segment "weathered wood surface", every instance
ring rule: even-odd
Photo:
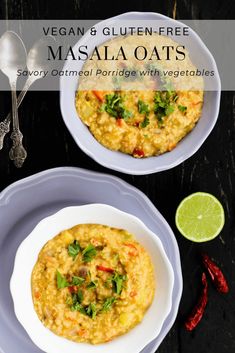
[[[230,353],[235,352],[235,210],[235,96],[233,92],[223,92],[219,118],[215,128],[200,150],[191,158],[181,165],[169,171],[147,176],[128,176],[105,169],[86,156],[76,145],[66,128],[62,120],[59,105],[59,92],[29,92],[20,110],[22,116],[21,125],[28,154],[27,160],[22,170],[17,170],[9,160],[8,153],[10,142],[8,137],[4,150],[0,152],[0,190],[17,180],[45,169],[64,165],[83,167],[89,169],[117,175],[139,188],[149,197],[171,225],[175,232],[181,253],[184,282],[184,290],[177,320],[170,332],[158,350],[158,353]],[[116,1],[72,0],[63,1],[29,0],[1,0],[0,5],[0,18],[21,19],[65,19],[85,18],[102,19],[131,10],[142,11],[155,11],[181,19],[197,18],[202,19],[235,19],[235,8],[233,0],[222,1],[218,0],[178,0],[176,4],[173,0]],[[174,224],[174,216],[177,205],[183,197],[195,191],[207,191],[218,197],[224,205],[226,214],[226,224],[220,236],[214,241],[200,245],[194,244],[183,239],[176,230]],[[221,296],[210,286],[210,297],[205,317],[194,333],[185,332],[182,324],[185,316],[192,306],[198,295],[198,285],[201,268],[199,262],[199,252],[204,249],[218,260],[227,276],[231,289],[230,293],[226,296]],[[10,106],[10,99],[9,92],[0,92],[0,110],[2,119]]]

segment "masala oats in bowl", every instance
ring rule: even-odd
[[[38,316],[44,325],[58,335],[77,342],[86,342],[94,344],[107,342],[120,335],[124,334],[141,322],[146,311],[153,301],[155,289],[155,282],[152,263],[150,257],[144,248],[134,238],[128,231],[97,224],[80,224],[70,229],[63,231],[47,242],[40,252],[37,262],[32,273],[32,290],[34,306]]]
[[[172,55],[165,53],[165,48],[176,48],[180,46],[170,38],[156,34],[151,36],[142,36],[132,35],[111,39],[97,48],[99,55],[105,54],[108,47],[111,58],[115,58],[115,53],[119,52],[121,47],[125,58],[112,61],[100,60],[100,56],[90,57],[84,65],[83,70],[94,74],[80,78],[76,98],[76,107],[78,115],[87,126],[97,141],[107,148],[125,153],[137,158],[156,156],[173,150],[177,145],[195,126],[201,116],[203,104],[203,77],[192,74],[197,72],[185,49],[183,53],[185,57],[183,63],[179,54]],[[141,59],[149,53],[150,57],[139,61],[134,55],[136,48],[140,48],[145,52],[141,54]],[[189,75],[183,76],[179,75],[179,69],[187,71]]]
[[[163,36],[158,40],[154,41],[155,32],[147,42],[140,36],[129,43],[130,39],[126,36],[114,36],[110,38],[102,34],[103,28],[121,28],[125,26],[156,28],[160,26],[174,28],[184,28],[185,24],[157,13],[141,12],[130,12],[102,21],[95,25],[97,33],[94,37],[88,31],[76,44],[73,48],[74,53],[79,52],[79,48],[89,48],[89,55],[85,61],[68,58],[62,70],[74,72],[93,69],[93,76],[84,77],[85,86],[84,91],[80,85],[82,80],[77,75],[64,76],[60,77],[60,104],[62,116],[66,125],[78,146],[89,156],[98,163],[108,168],[132,175],[143,175],[162,171],[175,167],[189,158],[199,149],[214,127],[219,114],[221,84],[218,70],[214,58],[197,33],[187,26],[189,36]],[[142,80],[135,77],[141,70],[149,71],[156,70],[161,72],[165,70],[177,72],[181,70],[190,72],[188,76],[171,77],[148,75]],[[120,60],[116,46],[119,40],[121,47],[124,42],[128,43],[124,51],[129,60]],[[91,65],[95,60],[89,60],[95,48],[101,59],[105,58],[106,50],[107,46],[107,55],[108,59],[112,58],[112,47],[114,60],[97,60],[97,65]],[[213,74],[213,78],[204,75],[191,77],[190,71],[199,72],[208,67]],[[140,50],[137,61],[132,65],[132,60],[136,47]],[[185,47],[185,60],[181,60],[182,54],[176,52],[183,49],[178,46]],[[171,61],[167,59],[167,51],[163,50],[165,38]],[[128,72],[126,79],[121,76],[122,71]],[[144,50],[145,45],[147,49],[147,55],[145,59]],[[192,85],[201,81],[203,85]],[[169,86],[169,81],[173,82],[173,87]],[[94,80],[94,74],[98,71],[97,76]],[[106,76],[106,71],[112,73]]]
[[[67,207],[41,221],[21,244],[17,251],[10,287],[16,316],[33,341],[39,348],[48,353],[57,353],[60,346],[60,353],[77,353],[78,349],[85,353],[120,353],[128,347],[128,353],[138,353],[149,343],[157,337],[171,309],[174,280],[174,274],[160,239],[136,217],[104,204],[92,204],[88,205]]]

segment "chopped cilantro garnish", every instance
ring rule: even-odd
[[[83,294],[81,290],[80,289],[77,293],[77,300],[80,304],[83,300]]]
[[[149,125],[150,121],[148,117],[146,115],[144,119],[141,123],[140,126],[143,128],[147,127]]]
[[[182,105],[178,105],[178,109],[183,113],[186,113],[187,109],[187,107]]]
[[[81,248],[77,240],[74,240],[74,242],[68,246],[68,252],[69,256],[73,257],[73,260],[75,260],[76,256],[77,256],[81,249]]]
[[[106,299],[103,305],[102,310],[102,311],[106,311],[105,312],[110,310],[112,306],[116,301],[117,299],[114,297],[110,297]]]
[[[70,284],[62,274],[57,270],[56,273],[57,288],[60,289],[71,286],[77,286],[82,284],[82,283],[86,280],[82,278],[77,276],[73,276],[72,278],[72,282]]]
[[[112,286],[112,280],[113,276],[109,277],[104,283],[104,285],[105,287],[110,289]]]
[[[81,290],[77,291],[79,292],[73,294],[72,297],[72,301],[71,310],[74,311],[79,311],[83,313],[85,313],[85,309],[83,312],[83,307],[81,303],[82,303],[83,299],[83,294]]]
[[[72,285],[73,285],[77,286],[82,284],[85,280],[84,278],[76,276],[73,276],[72,281]]]
[[[123,287],[123,282],[127,280],[127,276],[126,275],[122,275],[117,273],[115,273],[112,278],[113,286],[115,293],[119,295],[120,294],[121,294]]]
[[[97,311],[96,305],[94,303],[90,303],[86,308],[85,311],[86,309],[86,314],[93,319],[96,317]]]
[[[112,117],[124,119],[125,120],[131,117],[132,115],[132,113],[125,108],[123,104],[123,99],[121,95],[116,93],[112,93],[114,94],[109,94],[105,96],[106,101],[101,107],[101,111],[104,111],[111,115]]]
[[[85,288],[89,289],[93,289],[97,287],[97,286],[96,282],[92,281],[87,285],[87,287]]]
[[[168,107],[167,105],[165,112],[166,112],[166,116],[169,116],[173,111],[174,113],[174,106],[173,105],[169,105]]]
[[[71,299],[72,297],[72,303],[73,305],[77,303],[77,302],[81,303],[80,302],[77,297],[77,294],[75,293],[73,293]]]
[[[60,272],[57,269],[56,273],[57,287],[59,289],[60,289],[70,286],[70,285],[64,276],[62,276]]]
[[[170,115],[174,110],[174,106],[172,103],[174,102],[175,96],[175,92],[163,91],[157,91],[154,98],[154,111],[160,126],[163,124],[164,120],[164,118]]]
[[[123,108],[123,109],[120,116],[122,118],[125,120],[130,119],[128,118],[132,117],[132,113],[129,111]]]
[[[74,311],[78,311],[85,315],[86,315],[86,311],[84,307],[78,302],[77,302],[71,306],[71,310]]]
[[[81,304],[83,300],[83,294],[81,290],[76,294],[73,294],[72,297],[72,303],[71,307],[70,307],[72,311],[78,311],[85,315],[86,315],[94,319],[97,313],[96,305],[94,303],[90,303],[89,305],[85,307]]]
[[[173,100],[173,102],[176,102],[178,99],[179,98],[177,94],[175,93]]]
[[[146,114],[144,115],[148,116],[150,111],[148,104],[147,104],[141,100],[138,100],[138,112],[141,114]]]
[[[147,104],[141,100],[138,100],[138,112],[141,114],[145,114],[145,117],[143,121],[142,121],[140,125],[143,129],[144,128],[149,125],[150,122],[148,116],[150,112],[150,108],[149,108],[148,104]]]
[[[91,244],[90,244],[83,250],[82,254],[82,258],[84,262],[88,262],[92,261],[92,259],[96,256],[97,252],[95,247]]]
[[[88,316],[93,319],[96,317],[97,311],[96,305],[94,303],[90,303],[89,305],[85,307],[78,301],[76,303],[71,306],[71,310],[74,311],[78,311],[83,314]]]

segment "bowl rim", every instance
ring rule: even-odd
[[[215,74],[216,84],[216,88],[213,92],[217,95],[215,96],[214,113],[210,122],[210,126],[206,129],[195,144],[186,150],[177,157],[171,161],[162,161],[159,166],[157,162],[147,167],[143,163],[140,169],[132,169],[124,159],[122,163],[116,163],[112,160],[108,158],[104,159],[102,156],[98,156],[95,152],[95,148],[90,148],[89,146],[85,146],[81,141],[78,134],[74,132],[72,121],[70,117],[72,113],[68,110],[67,98],[65,92],[67,91],[63,88],[65,78],[61,75],[60,82],[60,106],[61,112],[64,122],[79,148],[96,162],[107,168],[128,174],[137,175],[144,175],[159,172],[173,168],[185,161],[196,153],[205,141],[213,129],[218,118],[221,94],[221,82],[217,66],[213,56],[198,34],[190,27],[188,25],[190,33],[193,35],[194,40],[198,42],[202,50],[210,61]],[[100,26],[105,23],[121,19],[129,16],[133,16],[133,20],[145,16],[155,17],[159,20],[167,20],[176,25],[182,25],[183,23],[164,15],[154,12],[140,12],[135,11],[131,12],[127,12],[98,22],[95,26]],[[86,41],[89,37],[88,30],[83,37],[75,44],[75,48],[80,41]],[[122,153],[120,152],[109,150],[109,152],[115,153],[119,153],[120,159],[122,159]],[[69,67],[69,59],[64,65],[63,70]],[[154,160],[160,156],[153,156],[148,158],[148,159],[152,158]],[[133,158],[129,154],[128,157]],[[91,134],[89,130],[86,131]],[[107,148],[102,145],[103,146],[107,151]]]
[[[31,324],[31,320],[28,322],[25,313],[25,305],[22,305],[22,300],[19,296],[19,282],[18,278],[22,278],[22,270],[20,264],[22,264],[28,247],[35,239],[36,234],[50,224],[55,223],[56,219],[63,218],[71,212],[91,212],[89,216],[93,217],[92,212],[102,210],[102,212],[110,212],[122,219],[125,224],[125,219],[131,223],[139,226],[145,234],[145,237],[149,237],[153,240],[161,255],[165,268],[167,274],[169,291],[166,296],[166,305],[161,318],[160,323],[157,328],[155,327],[145,340],[141,341],[142,346],[128,345],[130,353],[138,353],[148,344],[158,336],[167,317],[172,307],[172,296],[174,284],[174,273],[170,262],[166,254],[160,238],[155,234],[137,217],[106,204],[93,203],[85,205],[65,207],[53,214],[41,220],[27,237],[22,241],[17,250],[15,258],[13,271],[10,281],[10,291],[13,299],[14,309],[17,318],[35,344],[46,352],[51,353],[57,353],[56,342],[60,344],[62,351],[66,353],[69,348],[72,353],[76,351],[78,347],[77,343],[71,341],[56,335],[44,326],[38,318],[36,313],[33,307],[33,303],[31,295],[31,286],[29,295],[31,299],[31,304],[27,306],[27,312],[30,311],[31,318],[36,317],[38,323],[44,331],[44,335],[40,335],[38,330]],[[111,342],[95,346],[79,343],[80,347],[87,353],[103,352],[105,353],[107,348],[107,353],[112,349],[113,342],[115,343],[116,352],[119,352],[117,340],[119,340],[120,348],[128,334],[128,333]],[[54,236],[47,233],[46,238],[46,242]],[[23,274],[23,282],[29,279],[27,274]],[[90,219],[89,221],[81,222],[82,223],[93,223]],[[32,256],[37,258],[38,251]],[[40,245],[40,250],[45,243],[43,237],[43,245]],[[132,336],[128,341],[134,341]],[[102,347],[101,351],[95,347]],[[50,340],[50,348],[47,347]],[[138,326],[143,325],[142,321]],[[75,225],[75,221],[71,222]],[[31,275],[32,268],[31,267],[30,272]],[[110,223],[108,220],[107,225]],[[65,228],[62,229],[67,229],[67,225]]]

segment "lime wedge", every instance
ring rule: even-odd
[[[217,198],[212,195],[208,193],[202,192],[198,192],[193,194],[192,194],[182,200],[177,209],[175,219],[176,225],[181,234],[186,238],[194,242],[205,242],[213,239],[218,236],[222,229],[224,225],[225,219],[224,211],[223,207]]]

